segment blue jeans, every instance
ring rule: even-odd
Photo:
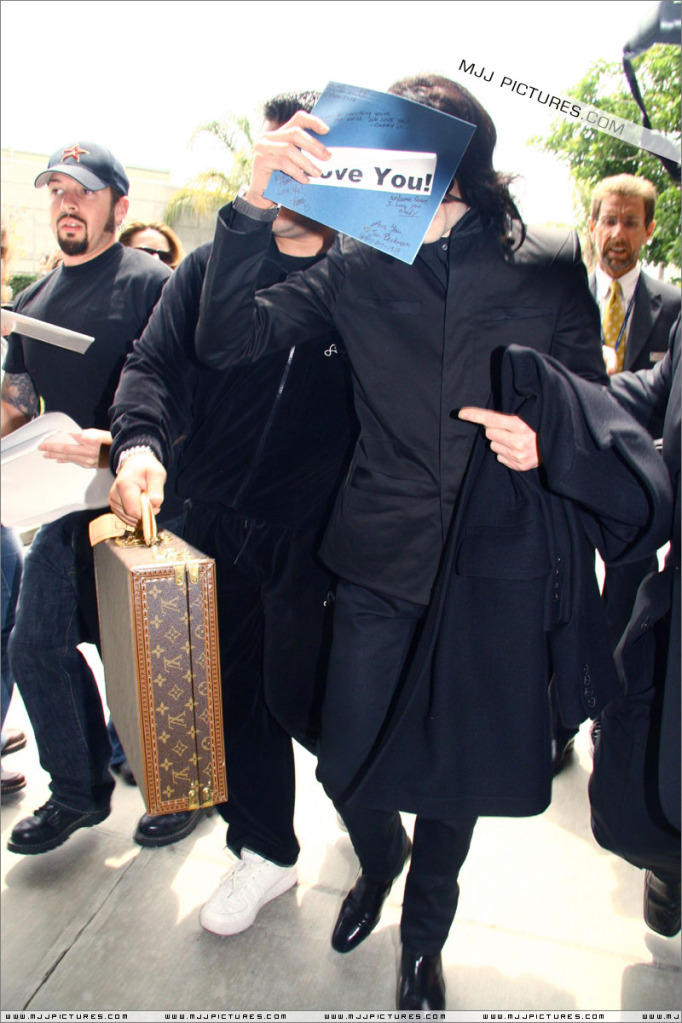
[[[126,754],[114,725],[111,715],[107,723],[107,728],[112,750],[110,765],[112,767],[116,767],[124,763],[127,759]]]
[[[8,650],[9,637],[13,629],[22,571],[23,549],[19,538],[14,530],[1,526],[1,535],[0,572],[2,580],[2,635],[1,658],[1,721],[3,725],[11,700],[14,684],[9,665]]]
[[[99,690],[92,672],[77,647],[84,642],[99,644],[93,558],[88,537],[88,523],[96,515],[78,512],[41,527],[26,557],[15,624],[9,643],[10,667],[32,724],[42,767],[52,776],[50,785],[54,802],[68,809],[87,812],[108,808],[114,781],[108,769],[111,751]]]

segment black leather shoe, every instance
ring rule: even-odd
[[[136,786],[137,783],[132,770],[127,760],[127,759],[119,763],[110,765],[112,771],[119,776],[120,776],[123,781],[132,786]]]
[[[159,815],[144,814],[140,819],[133,837],[137,844],[147,847],[157,847],[171,844],[184,838],[192,832],[208,811],[204,808],[200,808],[196,810]]]
[[[81,828],[91,827],[104,821],[110,814],[109,808],[86,813],[65,809],[49,800],[30,817],[22,820],[13,829],[7,847],[12,852],[23,854],[37,854],[52,850],[65,842],[74,831]]]
[[[571,730],[560,728],[552,739],[552,772],[553,776],[557,775],[562,771],[573,754],[576,734],[575,730]]]
[[[419,955],[403,948],[398,986],[397,1010],[445,1010],[445,984],[442,971],[441,954]]]
[[[344,900],[332,934],[331,945],[337,952],[346,953],[357,947],[373,930],[379,921],[385,900],[389,893],[394,880],[398,877],[411,853],[412,844],[408,836],[405,836],[405,845],[403,858],[399,869],[395,876],[386,882],[372,882],[362,873]]]
[[[664,882],[647,869],[645,873],[644,894],[644,920],[648,927],[660,935],[667,937],[673,937],[681,930],[681,888],[680,883],[670,884]]]

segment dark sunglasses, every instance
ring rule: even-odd
[[[173,256],[172,252],[164,250],[160,250],[148,247],[143,247],[137,246],[138,251],[142,251],[147,253],[152,256],[157,256],[163,263],[170,264],[173,260]]]

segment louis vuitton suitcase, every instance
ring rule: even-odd
[[[147,532],[147,543],[141,536],[131,534],[115,516],[105,515],[90,524],[94,554],[102,652],[108,704],[118,733],[150,815],[192,810],[227,800],[222,712],[214,561],[169,532],[156,533],[155,523]]]

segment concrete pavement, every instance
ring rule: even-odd
[[[314,778],[314,758],[298,750],[297,832],[302,846],[298,886],[263,908],[252,928],[240,935],[222,939],[200,929],[197,913],[229,865],[222,819],[215,813],[182,842],[154,851],[133,844],[132,833],[144,806],[137,790],[117,781],[111,817],[95,828],[77,832],[62,847],[44,855],[21,857],[4,848],[12,825],[46,801],[48,791],[23,706],[16,693],[6,724],[27,730],[29,745],[5,760],[5,767],[26,773],[28,789],[2,803],[2,1010],[393,1010],[399,950],[398,928],[403,880],[396,881],[377,929],[360,948],[345,957],[332,951],[328,940],[342,898],[355,879],[357,863],[347,835],[338,829],[334,810]],[[648,930],[642,919],[642,873],[596,846],[590,831],[586,785],[591,765],[587,728],[582,728],[573,760],[555,781],[552,805],[543,815],[530,819],[481,819],[462,876],[459,912],[444,951],[448,1010],[677,1010],[682,1004],[680,939],[664,939]]]

